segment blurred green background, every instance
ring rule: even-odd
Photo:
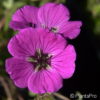
[[[76,64],[77,66],[75,74],[72,78],[66,81],[64,81],[64,87],[66,88],[62,88],[59,92],[63,95],[67,96],[70,98],[70,93],[74,93],[77,91],[82,92],[84,93],[88,91],[88,93],[93,92],[97,93],[97,86],[96,84],[98,79],[97,76],[98,76],[97,73],[98,67],[100,67],[100,23],[100,0],[0,0],[0,100],[10,100],[9,98],[13,98],[12,100],[33,100],[35,94],[30,93],[26,90],[28,89],[19,89],[14,86],[12,81],[9,78],[9,77],[5,71],[5,59],[9,57],[10,57],[10,55],[7,50],[7,44],[9,40],[16,32],[9,28],[9,23],[11,19],[12,14],[19,8],[25,5],[34,5],[38,7],[46,3],[47,2],[53,2],[62,3],[69,8],[71,15],[71,20],[82,20],[83,24],[82,30],[80,35],[77,39],[71,40],[69,40],[69,43],[71,43],[75,45],[78,56]],[[86,90],[87,91],[83,91],[82,87],[87,87]],[[7,91],[10,91],[10,93],[7,93]],[[72,100],[76,100],[72,98],[71,98]],[[95,74],[93,77],[92,74]],[[79,77],[80,74],[80,79]],[[91,88],[88,87],[90,86]],[[67,83],[67,87],[66,85]]]

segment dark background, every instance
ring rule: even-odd
[[[67,0],[67,1],[65,5],[70,9],[71,15],[71,20],[81,20],[83,22],[82,31],[81,29],[81,33],[77,38],[73,40],[69,40],[69,43],[71,43],[75,46],[77,54],[76,69],[75,73],[74,73],[73,77],[67,80],[64,80],[64,86],[61,90],[64,94],[65,95],[69,95],[69,97],[71,93],[74,93],[74,95],[76,91],[80,91],[83,94],[90,94],[88,93],[97,94],[99,97],[99,91],[97,86],[98,86],[99,75],[97,74],[99,74],[98,70],[99,72],[100,62],[99,56],[100,48],[100,36],[94,35],[94,32],[93,32],[95,24],[92,17],[92,14],[89,10],[88,12],[86,7],[87,5],[87,1],[89,0]]]

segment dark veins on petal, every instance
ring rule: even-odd
[[[36,28],[36,24],[31,22],[28,22],[25,17],[25,15],[22,8],[20,8],[20,11],[25,22],[29,24],[26,24],[30,27]]]

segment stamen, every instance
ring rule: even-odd
[[[40,68],[40,65],[38,65],[37,67],[36,65],[35,72],[38,72]]]
[[[47,59],[52,57],[51,53],[50,55],[49,53],[47,57],[46,56]]]
[[[50,65],[49,65],[48,64],[46,68],[47,70],[52,68],[51,67]]]
[[[36,72],[42,69],[50,69],[51,65],[50,67],[51,61],[50,62],[52,55],[48,54],[44,54],[40,49],[37,49],[34,56],[29,57],[28,56],[27,61],[30,62],[34,65],[35,69]]]
[[[37,51],[38,56],[41,57],[42,56],[41,51],[39,48]]]
[[[50,31],[53,32],[57,32],[59,30],[57,28],[53,27],[51,27]]]
[[[33,62],[34,63],[35,62],[36,64],[37,60],[35,59],[30,57],[28,58],[27,59],[28,62]]]

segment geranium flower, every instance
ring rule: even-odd
[[[69,21],[70,17],[69,11],[65,6],[61,4],[51,3],[46,3],[46,4],[42,6],[39,8],[37,8],[33,6],[28,6],[28,5],[23,7],[23,8],[18,9],[14,14],[12,18],[12,21],[10,23],[10,27],[15,30],[18,30],[30,27],[36,28],[37,27],[41,27],[45,29],[49,29],[48,30],[58,34],[59,33],[63,35],[65,37],[72,39],[76,38],[79,35],[80,31],[80,27],[82,26],[82,22],[80,21]]]
[[[18,30],[30,27],[34,27],[33,28],[37,27],[38,23],[37,18],[38,8],[33,6],[32,6],[27,5],[19,9],[13,14],[12,19],[10,23],[10,27],[15,30]]]
[[[27,29],[21,30],[18,34],[13,37],[8,44],[8,50],[13,57],[6,60],[6,70],[10,76],[13,81],[14,81],[15,85],[21,88],[26,88],[27,86],[29,90],[35,93],[40,93],[55,92],[59,90],[62,86],[62,82],[63,78],[69,78],[73,75],[75,68],[75,64],[76,54],[73,46],[67,44],[65,39],[59,35],[48,33],[45,30],[41,29],[37,29],[29,28]]]
[[[63,5],[61,4],[51,3],[47,3],[45,4],[39,8],[38,15],[38,19],[40,23],[41,27],[49,29],[49,31],[51,31],[58,34],[59,33],[63,35],[65,37],[72,39],[76,37],[77,37],[80,32],[80,27],[82,26],[82,22],[80,21],[68,21],[70,18],[69,10]]]

